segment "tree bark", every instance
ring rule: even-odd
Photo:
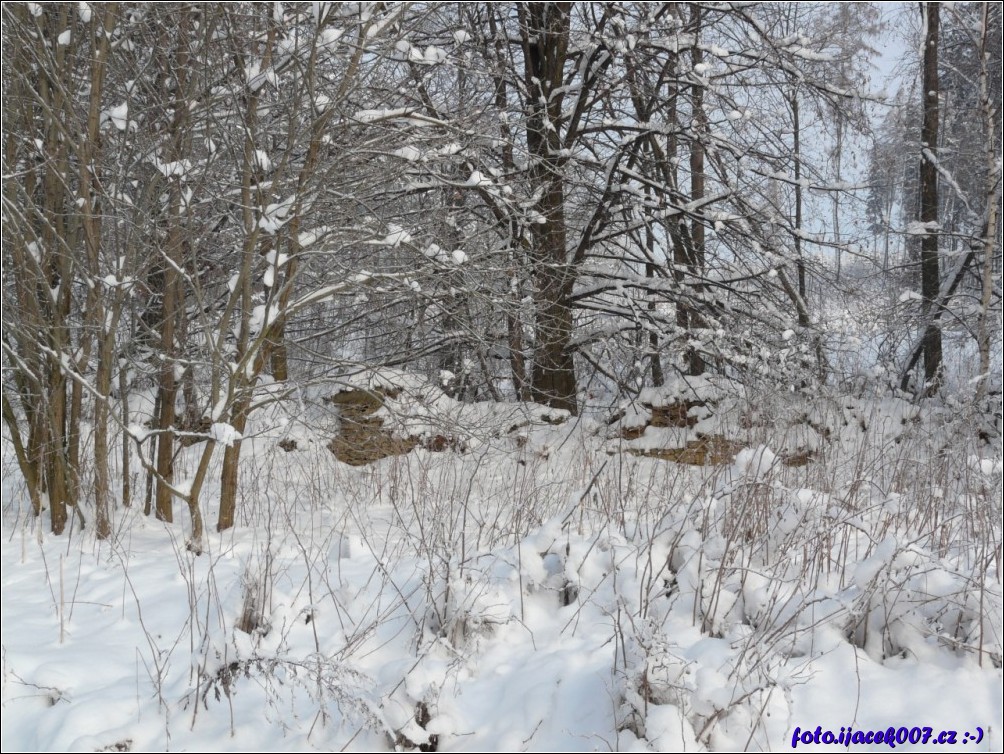
[[[999,209],[1001,201],[1001,163],[995,148],[995,135],[1001,132],[1000,108],[992,105],[989,81],[990,53],[990,3],[984,2],[982,6],[980,48],[980,100],[981,114],[984,120],[985,156],[987,170],[986,203],[986,216],[982,241],[983,253],[982,283],[980,309],[977,330],[977,341],[979,353],[979,381],[976,394],[978,402],[986,396],[989,386],[991,354],[991,324],[994,283],[994,262],[999,251],[998,246]]]
[[[558,90],[562,83],[568,48],[572,2],[555,3],[526,3],[519,8],[524,56],[527,116],[527,146],[531,158],[530,179],[540,196],[535,208],[541,217],[533,226],[532,271],[536,289],[536,339],[530,396],[536,402],[577,413],[577,384],[572,346],[573,319],[570,298],[574,281],[567,257],[563,168],[560,134],[562,96]]]
[[[80,164],[80,193],[83,200],[81,218],[92,280],[101,279],[101,250],[102,228],[100,202],[100,181],[98,173],[101,155],[100,151],[99,118],[110,40],[117,16],[117,7],[114,2],[101,7],[101,32],[93,35],[94,48],[90,84],[90,96],[87,128],[78,153]],[[97,330],[98,358],[95,389],[97,393],[94,410],[95,514],[96,536],[101,540],[111,535],[111,525],[109,508],[110,482],[108,465],[109,449],[109,406],[114,356],[115,335],[120,309],[116,301],[120,297],[113,289],[103,297],[94,285],[93,316],[88,317]]]
[[[158,422],[157,482],[155,512],[157,518],[167,522],[173,522],[173,494],[170,486],[173,480],[174,439],[178,382],[175,374],[178,352],[176,333],[179,318],[185,316],[184,283],[181,272],[184,268],[183,252],[185,245],[181,205],[181,179],[174,176],[171,180],[168,217],[168,230],[165,252],[167,262],[165,266],[161,328],[160,414]],[[174,160],[184,159],[191,139],[187,132],[189,107],[188,94],[188,37],[192,11],[187,5],[181,8],[178,26],[179,43],[173,59],[166,66],[175,80],[174,111],[170,134],[171,145],[169,153]]]
[[[703,140],[706,136],[706,117],[704,111],[704,86],[696,80],[691,86],[692,102],[691,144],[690,153],[691,188],[691,201],[698,201],[705,196],[705,149]],[[694,279],[690,286],[696,291],[700,287],[696,279],[704,270],[705,229],[702,223],[695,219],[691,221],[687,266],[688,274]],[[692,346],[688,346],[685,357],[687,375],[701,375],[705,369],[704,359],[699,351]],[[694,28],[695,39],[700,39],[702,24],[701,8],[696,4],[691,6],[691,22]],[[703,62],[703,52],[697,43],[692,50],[692,59],[696,70]],[[688,329],[701,326],[700,317],[696,311],[690,311]],[[695,71],[694,76],[700,75]]]
[[[927,319],[933,307],[939,306],[940,278],[940,265],[938,225],[938,181],[937,156],[939,133],[939,84],[938,67],[939,17],[940,3],[921,4],[926,30],[925,36],[923,70],[923,84],[924,112],[921,138],[920,185],[920,222],[926,225],[921,247],[921,283],[924,315]],[[929,317],[923,337],[924,373],[925,381],[922,392],[929,394],[936,393],[942,381],[942,335],[938,317]]]

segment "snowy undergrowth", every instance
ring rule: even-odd
[[[464,454],[421,451],[356,469],[339,464],[308,429],[295,429],[302,448],[285,454],[267,432],[247,441],[240,526],[208,537],[202,556],[187,551],[180,526],[167,527],[132,511],[118,512],[114,542],[97,543],[88,531],[52,539],[25,517],[17,477],[4,473],[3,749],[194,748],[500,750],[763,750],[788,748],[794,728],[879,728],[899,725],[987,731],[981,750],[1000,746],[1001,589],[1000,464],[961,434],[959,417],[894,402],[819,401],[812,417],[790,399],[775,407],[755,403],[775,421],[736,416],[735,427],[747,446],[729,466],[691,467],[614,452],[591,422],[532,429],[519,444],[497,438]],[[803,421],[822,437],[811,463],[794,469],[780,463],[781,448]]]

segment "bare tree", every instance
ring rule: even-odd
[[[920,208],[919,221],[925,226],[921,244],[921,285],[924,302],[923,313],[927,320],[923,337],[923,349],[925,382],[923,393],[936,393],[942,380],[942,341],[940,325],[934,313],[939,303],[941,280],[938,226],[938,186],[939,91],[938,55],[940,3],[923,3],[921,9],[925,22],[923,81],[924,116],[921,137],[920,184]]]
[[[977,392],[978,400],[987,394],[990,382],[991,350],[991,325],[994,296],[994,273],[1000,271],[1000,214],[1002,198],[1002,167],[1000,155],[1001,117],[1001,103],[999,92],[995,103],[991,83],[992,39],[996,36],[998,49],[1001,32],[1001,5],[984,2],[981,7],[979,45],[979,89],[980,109],[984,127],[984,158],[986,167],[985,192],[985,217],[982,241],[983,262],[977,340],[979,351],[979,382]],[[998,282],[997,299],[999,304],[1000,294]]]

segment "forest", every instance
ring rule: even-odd
[[[890,731],[900,749],[927,750],[945,730],[988,752],[1003,745],[1001,326],[1002,23],[1000,3],[411,2],[249,3],[3,3],[2,413],[3,750],[22,750],[668,750],[828,749],[844,729]]]

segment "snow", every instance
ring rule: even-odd
[[[279,252],[274,249],[271,249],[266,253],[265,258],[268,264],[273,265],[277,268],[279,268],[286,264],[289,260],[289,255]]]
[[[245,76],[248,87],[252,92],[258,92],[267,82],[274,86],[278,86],[278,73],[271,67],[262,72],[261,67],[261,61],[257,60],[251,60],[245,67]]]
[[[646,751],[834,749],[792,738],[806,730],[924,725],[987,735],[969,751],[1001,750],[1004,597],[1001,585],[1000,347],[972,274],[944,306],[946,377],[939,397],[903,396],[899,372],[924,328],[907,247],[939,234],[947,272],[973,257],[986,197],[961,166],[955,141],[979,152],[979,134],[951,133],[940,156],[928,150],[955,225],[901,221],[880,272],[881,223],[864,216],[882,198],[888,218],[904,216],[904,188],[878,179],[903,175],[915,129],[871,129],[893,167],[874,169],[861,100],[814,97],[864,82],[867,39],[831,33],[799,10],[812,41],[768,4],[708,5],[700,34],[685,8],[576,4],[556,85],[523,76],[527,41],[501,8],[497,40],[466,7],[402,3],[272,3],[239,20],[196,11],[182,46],[153,6],[126,8],[107,41],[96,3],[26,4],[11,29],[28,52],[76,51],[49,77],[62,92],[69,130],[16,134],[26,149],[9,173],[17,188],[4,214],[27,268],[4,271],[27,318],[4,316],[5,415],[0,432],[3,750]],[[551,283],[571,302],[579,414],[517,402],[521,356],[538,398],[545,389]],[[56,493],[33,512],[10,433],[19,421],[54,490],[51,462],[70,456],[81,501],[62,536],[50,534]],[[162,354],[163,242],[184,233],[175,347]],[[173,430],[173,524],[144,513],[159,441]],[[100,400],[108,404],[111,537],[98,540],[94,512]],[[65,377],[70,436],[43,449],[54,417],[31,411],[38,384]],[[217,532],[223,463],[239,449],[237,526]],[[797,250],[808,264],[811,325],[800,326],[788,295]],[[698,270],[677,265],[680,226],[707,230]],[[65,144],[91,99],[100,110],[101,144]],[[157,394],[163,372],[180,380],[174,427],[159,427]],[[95,40],[110,42],[108,72],[99,102],[88,87]],[[101,211],[100,252],[58,231]],[[804,163],[793,176],[791,97],[805,104]],[[291,375],[275,379],[274,346],[270,322],[284,326]],[[188,54],[193,76],[185,81],[143,64]],[[948,98],[945,123],[979,125],[965,98]],[[339,442],[389,451],[363,466],[336,451]],[[698,139],[709,167],[703,193],[688,178]],[[623,87],[633,60],[645,98],[642,116]],[[847,106],[845,142],[834,152],[832,109]],[[975,352],[979,324],[993,329],[990,367]],[[699,348],[708,374],[688,376],[687,348]],[[63,331],[49,333],[35,310],[65,314]],[[99,369],[108,352],[118,368],[96,397]],[[557,142],[541,151],[527,133],[537,125]],[[804,188],[803,227],[793,227],[795,188]],[[103,166],[85,192],[88,154]],[[194,538],[191,516],[202,512],[206,533]],[[48,57],[32,55],[43,80]]]
[[[138,442],[142,443],[151,433],[147,428],[139,424],[131,424],[127,429],[129,435]]]
[[[409,243],[413,240],[411,234],[403,228],[393,223],[388,225],[388,234],[381,239],[367,242],[372,245],[397,247],[403,244]]]
[[[723,379],[705,375],[691,376],[676,375],[667,380],[664,386],[644,388],[639,395],[639,402],[648,406],[659,407],[669,406],[680,401],[696,400],[701,401],[715,400],[722,395],[727,383]]]
[[[192,163],[188,160],[181,160],[166,162],[161,162],[154,157],[153,163],[157,170],[166,177],[175,177],[184,178],[192,168]]]
[[[279,269],[283,267],[289,260],[289,256],[284,253],[278,253],[273,249],[266,253],[265,258],[268,265],[263,276],[263,282],[265,286],[270,288],[274,286],[275,282],[275,277]]]
[[[357,111],[354,115],[353,119],[360,122],[365,123],[375,122],[407,116],[413,112],[410,108],[396,108],[394,109],[366,109]]]
[[[323,48],[329,48],[334,47],[337,42],[344,34],[344,30],[330,27],[323,28],[319,35],[319,45]]]
[[[936,221],[923,222],[921,221],[911,221],[906,228],[905,233],[912,236],[926,236],[933,232],[940,230],[940,224]]]
[[[209,433],[210,437],[218,443],[227,447],[232,446],[234,442],[242,439],[242,435],[231,424],[215,422],[211,425]]]
[[[793,46],[788,48],[791,53],[797,57],[807,60],[819,62],[829,62],[834,60],[834,56],[798,46]]]
[[[314,245],[330,229],[325,226],[313,229],[302,231],[297,235],[297,244],[302,249],[308,249]]]
[[[276,234],[292,217],[290,213],[296,197],[292,195],[278,202],[268,204],[264,209],[259,219],[258,226],[266,233],[270,235]]]
[[[250,318],[249,327],[252,333],[258,333],[273,323],[277,317],[278,313],[275,307],[260,304],[253,307]]]
[[[102,122],[108,121],[112,123],[115,128],[124,132],[129,125],[128,116],[128,103],[124,102],[108,110],[102,111],[101,116]]]
[[[465,183],[466,186],[476,187],[493,185],[490,178],[480,171],[474,170]]]
[[[423,250],[423,254],[431,259],[442,262],[445,262],[449,257],[446,251],[442,249],[439,245],[432,243]]]
[[[936,423],[908,404],[849,401],[831,413],[815,408],[813,420],[830,427],[828,470],[802,477],[784,466],[769,444],[750,442],[726,467],[690,467],[625,455],[612,461],[596,440],[599,426],[587,418],[552,425],[568,415],[541,407],[454,402],[417,374],[389,369],[348,374],[318,395],[346,389],[382,390],[387,402],[374,416],[409,433],[467,431],[468,453],[422,451],[357,468],[338,463],[324,446],[338,422],[296,400],[269,400],[241,436],[215,407],[209,437],[225,446],[241,438],[247,459],[241,526],[205,536],[202,556],[184,548],[185,525],[160,523],[137,508],[114,508],[116,537],[98,543],[89,529],[54,538],[11,506],[27,505],[15,474],[5,473],[2,541],[4,670],[3,750],[98,750],[126,743],[132,750],[388,750],[435,741],[439,750],[788,750],[795,730],[919,726],[985,733],[973,752],[1000,748],[1001,672],[989,658],[1001,648],[999,582],[969,555],[964,539],[935,548],[922,520],[909,524],[924,484],[883,493],[881,483],[827,492],[800,485],[843,472],[881,474],[881,466],[855,462],[860,417],[870,417],[869,432],[906,432],[907,454],[916,454]],[[682,380],[648,396],[660,400],[701,392],[728,405],[726,384]],[[190,492],[200,444],[178,457],[177,491]],[[208,525],[215,512],[219,455],[215,454],[202,502]],[[966,456],[967,467],[999,487],[999,460]],[[140,440],[150,432],[138,422],[129,431]],[[296,440],[289,454],[276,446],[280,438]],[[4,440],[4,469],[14,462]],[[799,742],[796,749],[832,749]]]
[[[436,65],[446,61],[448,58],[446,51],[441,48],[434,46],[428,46],[424,52],[423,59],[426,64],[432,65]]]
[[[211,418],[214,422],[218,422],[223,415],[227,408],[228,398],[226,395],[222,395],[214,405],[211,414]]]
[[[394,151],[392,154],[405,160],[410,161],[419,161],[422,157],[422,152],[414,146],[407,145]]]
[[[365,109],[357,111],[351,119],[361,123],[374,123],[389,120],[406,120],[409,124],[421,127],[434,126],[447,126],[448,122],[417,112],[414,108],[403,107],[399,108]],[[413,48],[411,53],[420,57],[424,61],[422,53]]]

